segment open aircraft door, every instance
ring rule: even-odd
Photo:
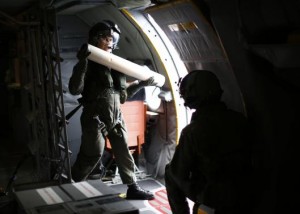
[[[210,22],[205,17],[196,5],[191,1],[176,1],[171,3],[151,8],[146,9],[145,13],[152,17],[160,27],[171,42],[188,71],[188,72],[197,69],[205,69],[214,71],[221,81],[222,86],[225,92],[223,98],[228,106],[240,112],[245,113],[242,96],[234,74],[226,53],[219,39]],[[168,71],[168,75],[171,76],[171,75]]]
[[[178,1],[147,8],[142,12],[144,16],[142,14],[126,11],[124,12],[135,21],[148,37],[157,49],[156,50],[165,66],[165,68],[174,100],[177,125],[172,125],[168,122],[169,127],[167,129],[171,133],[165,133],[169,136],[172,132],[171,129],[177,126],[177,142],[181,131],[190,120],[191,111],[185,108],[179,96],[178,89],[178,80],[186,75],[187,72],[197,69],[205,69],[214,71],[219,78],[222,86],[225,92],[222,97],[224,102],[231,108],[246,114],[244,107],[243,98],[225,51],[216,33],[213,29],[210,23],[195,4],[191,1]],[[162,145],[163,141],[156,140],[154,139],[147,155],[150,161],[154,159],[156,164],[155,169],[152,173],[155,177],[160,177],[164,175],[164,167],[166,163],[170,161],[170,157],[172,157],[174,147],[170,146],[167,141]],[[146,17],[150,23],[141,22],[142,17]],[[173,120],[171,114],[167,120]],[[164,42],[163,46],[158,42]],[[167,56],[173,57],[170,60]],[[156,39],[160,36],[160,40]]]
[[[178,81],[190,71],[197,69],[206,69],[215,71],[221,82],[222,86],[225,90],[223,98],[229,107],[246,114],[241,93],[237,83],[227,56],[217,35],[209,23],[198,8],[192,1],[178,1],[170,3],[164,4],[148,8],[141,12],[132,11],[123,9],[123,12],[136,26],[142,33],[147,41],[151,43],[153,47],[152,51],[159,56],[167,75],[168,83],[165,84],[168,89],[172,91],[172,96],[175,107],[172,114],[168,113],[168,118],[165,119],[166,125],[165,139],[156,136],[152,139],[150,147],[147,148],[146,155],[151,162],[156,163],[151,173],[158,178],[164,175],[164,166],[171,158],[174,151],[174,129],[176,129],[176,143],[177,143],[182,129],[189,122],[191,113],[190,110],[185,108],[179,96],[178,89]]]

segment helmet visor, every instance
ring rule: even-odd
[[[111,30],[107,30],[99,32],[98,36],[99,40],[101,38],[112,37],[113,39],[113,43],[116,44],[118,42],[119,38],[119,34],[113,31],[113,29],[109,29]]]

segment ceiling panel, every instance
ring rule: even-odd
[[[39,2],[36,0],[1,0],[0,3],[0,11],[5,13],[8,15],[16,15],[31,7],[31,5],[36,4]]]

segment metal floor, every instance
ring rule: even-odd
[[[30,183],[34,181],[35,174],[32,171],[34,162],[33,158],[27,157],[28,151],[27,146],[20,144],[16,144],[12,136],[10,135],[5,135],[1,134],[0,141],[0,214],[9,214],[16,213],[16,204],[11,188],[16,185],[26,183]]]
[[[139,185],[144,189],[153,192],[155,196],[155,200],[128,200],[129,202],[139,209],[140,213],[147,214],[170,214],[172,213],[169,205],[166,191],[165,186],[158,181],[152,178],[145,178],[147,179],[138,181]],[[127,186],[123,184],[113,184],[109,186],[111,187],[116,191],[125,196],[127,190]]]
[[[17,210],[18,204],[14,196],[11,191],[11,187],[21,184],[34,182],[35,176],[32,171],[34,163],[34,158],[26,156],[28,153],[26,146],[18,145],[12,143],[12,139],[8,137],[1,137],[0,146],[0,189],[1,193],[0,200],[0,214],[9,214],[13,213],[22,214]],[[137,175],[139,185],[146,190],[152,191],[155,195],[155,199],[150,201],[144,200],[127,200],[133,205],[138,208],[140,213],[147,214],[167,214],[172,213],[168,201],[163,179],[155,179],[142,173],[142,177]],[[105,184],[113,189],[125,198],[127,189],[127,186],[121,183],[119,178],[115,178],[116,182],[106,182]],[[143,160],[139,163],[139,170],[143,172],[144,169]]]

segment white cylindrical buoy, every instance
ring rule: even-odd
[[[88,59],[100,64],[104,65],[120,72],[140,80],[146,80],[153,76],[154,78],[154,82],[155,82],[157,86],[161,87],[164,85],[165,81],[165,77],[162,75],[147,68],[137,64],[125,59],[113,54],[98,48],[92,45],[88,44],[88,49],[91,53],[88,57]]]

